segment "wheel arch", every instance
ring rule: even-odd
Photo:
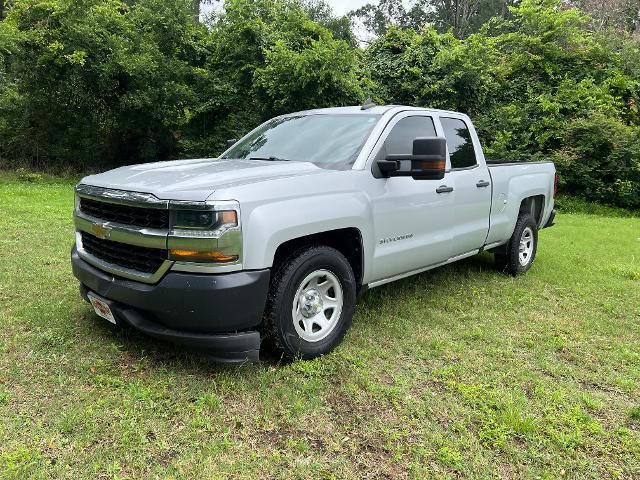
[[[546,199],[544,194],[540,194],[536,195],[532,195],[525,198],[521,201],[519,209],[518,216],[524,213],[528,213],[532,215],[536,222],[538,228],[541,228],[544,214],[544,208]]]
[[[513,215],[508,231],[508,236],[505,242],[489,250],[494,253],[503,254],[507,249],[516,227],[518,219],[522,214],[532,214],[538,228],[539,230],[544,217],[544,210],[546,198],[544,194],[532,194],[521,199],[518,209],[517,214]]]
[[[324,245],[334,248],[344,255],[351,267],[357,282],[358,290],[361,288],[364,274],[364,248],[362,232],[358,228],[352,227],[348,227],[309,234],[288,240],[280,244],[276,249],[273,262],[274,269],[292,253],[302,248],[317,245]]]

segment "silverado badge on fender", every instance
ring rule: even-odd
[[[381,239],[379,242],[379,245],[383,245],[400,241],[410,239],[414,237],[414,234],[404,234],[406,235],[401,235],[394,237]]]

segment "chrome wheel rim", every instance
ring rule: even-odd
[[[343,307],[343,291],[339,280],[333,273],[327,270],[316,270],[307,276],[300,284],[294,297],[292,315],[295,329],[300,338],[311,343],[316,343],[326,338],[337,326]]]
[[[520,241],[519,248],[519,261],[522,266],[527,266],[531,261],[534,249],[534,243],[535,241],[533,231],[529,226],[523,230]]]

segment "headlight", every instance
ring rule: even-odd
[[[173,229],[191,229],[204,230],[213,232],[222,228],[232,228],[238,225],[237,213],[235,210],[221,211],[189,210],[176,210],[174,214]]]
[[[178,262],[198,264],[236,264],[240,262],[242,250],[242,236],[240,227],[239,206],[237,202],[232,201],[220,202],[216,201],[207,203],[171,202],[171,229],[168,239],[169,259]]]

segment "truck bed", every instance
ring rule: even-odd
[[[547,160],[524,160],[502,159],[487,159],[486,162],[488,166],[502,166],[511,165],[534,164],[539,164],[554,163]]]
[[[539,197],[541,205],[540,215],[537,219],[540,225],[544,225],[551,214],[554,206],[555,165],[549,161],[497,163],[493,161],[487,162],[492,180],[492,204],[490,220],[490,231],[486,242],[488,246],[498,245],[510,237],[517,219],[520,206],[520,199],[534,196]]]

